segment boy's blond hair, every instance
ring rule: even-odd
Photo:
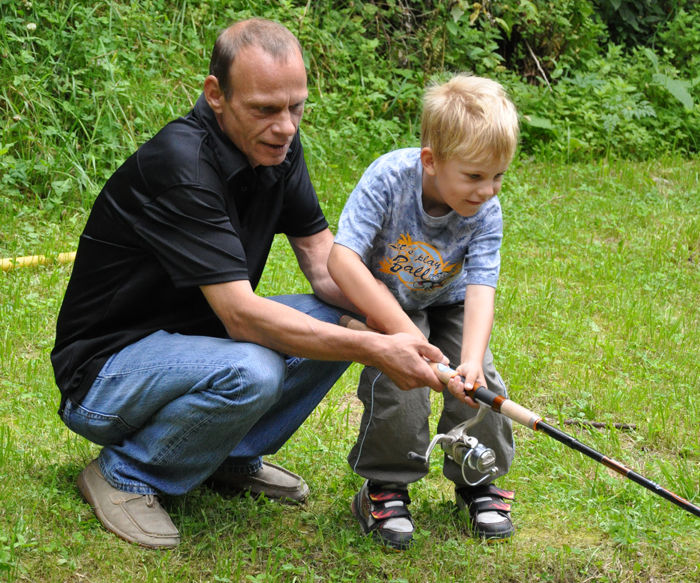
[[[493,158],[508,162],[512,160],[518,143],[519,123],[517,111],[500,84],[489,79],[459,73],[444,84],[430,86],[425,92],[421,128],[422,147],[430,147],[436,159],[445,162],[457,156],[469,158],[472,162],[480,163]]]

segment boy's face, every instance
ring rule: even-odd
[[[430,147],[421,150],[421,158],[423,165],[423,207],[430,216],[442,216],[453,210],[462,216],[467,217],[475,215],[482,205],[499,193],[504,175],[509,165],[509,161],[503,161],[497,158],[481,163],[475,163],[459,156],[444,162],[435,158]]]

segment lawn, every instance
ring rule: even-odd
[[[132,546],[103,531],[74,485],[79,471],[98,453],[98,448],[65,429],[56,413],[59,399],[49,360],[57,314],[72,266],[52,264],[0,273],[0,580],[41,582],[180,581],[310,581],[679,582],[700,581],[700,520],[549,438],[518,426],[516,459],[511,473],[498,484],[518,492],[513,514],[517,532],[511,543],[491,546],[471,540],[455,514],[451,489],[442,477],[439,456],[433,456],[429,477],[412,487],[413,513],[418,527],[415,546],[406,553],[388,552],[361,536],[348,505],[361,482],[344,461],[355,437],[361,412],[354,394],[359,368],[354,365],[275,460],[306,477],[313,494],[305,508],[291,508],[247,498],[225,498],[204,488],[164,501],[182,535],[182,545],[175,551],[157,552]],[[695,503],[700,504],[700,408],[696,402],[700,380],[700,198],[700,161],[669,158],[646,162],[595,161],[575,166],[521,158],[509,171],[501,196],[506,227],[491,349],[513,398],[584,442]],[[7,257],[74,250],[87,214],[76,206],[45,208],[28,201],[24,206],[0,209],[0,256]],[[314,162],[311,171],[327,215],[333,225],[363,167],[350,160],[340,167]],[[264,295],[307,291],[287,242],[278,239],[258,292]],[[563,423],[570,419],[636,424],[634,431],[577,428]],[[434,411],[440,411],[440,396],[435,394]]]

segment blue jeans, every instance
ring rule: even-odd
[[[107,361],[88,393],[79,405],[68,401],[63,416],[64,423],[73,431],[104,447],[99,458],[102,471],[108,481],[119,490],[143,494],[184,494],[199,485],[217,469],[238,473],[252,473],[262,466],[261,456],[277,452],[311,413],[348,366],[349,362],[317,361],[284,355],[259,345],[219,338],[180,335],[159,331],[123,349]],[[326,322],[336,323],[344,312],[309,294],[270,298]]]

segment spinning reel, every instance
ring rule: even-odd
[[[431,454],[436,445],[440,444],[447,456],[461,466],[462,476],[466,484],[470,486],[477,486],[497,475],[496,456],[492,449],[485,447],[474,437],[468,435],[467,430],[480,422],[490,408],[480,403],[479,411],[475,417],[458,425],[446,434],[437,434],[430,443],[425,454],[421,455],[414,452],[408,452],[408,459],[417,460],[427,464]],[[470,482],[465,475],[466,467],[486,475],[475,483]]]

